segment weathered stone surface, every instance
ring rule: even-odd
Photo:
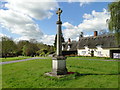
[[[52,70],[54,74],[58,75],[62,75],[67,74],[66,61],[67,60],[59,60],[55,59],[57,60],[52,60],[52,69],[54,70]]]
[[[56,24],[62,24],[62,22],[61,21],[57,21]]]
[[[57,51],[56,52],[57,56],[61,56],[62,54],[62,48],[61,35],[61,31],[62,33],[61,28],[61,24],[58,24],[57,27],[58,31],[57,29]]]
[[[51,59],[54,60],[66,60],[67,57],[63,56],[55,56]]]

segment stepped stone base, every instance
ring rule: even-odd
[[[52,63],[52,72],[46,73],[46,75],[51,76],[65,75],[67,74],[66,62],[66,58],[63,56],[55,56],[54,58],[53,56]]]

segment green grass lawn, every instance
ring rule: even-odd
[[[32,57],[24,56],[20,56],[22,57],[10,57],[4,58],[0,58],[2,61],[3,62],[9,61],[20,60],[30,58]]]
[[[118,88],[118,62],[110,61],[103,61],[83,60],[83,59],[81,60],[77,58],[69,57],[66,62],[67,62],[67,68],[69,72],[77,72],[81,74],[90,74],[88,75],[76,75],[76,74],[65,76],[67,77],[59,78],[59,79],[57,78],[45,76],[44,75],[45,72],[51,72],[52,68],[51,67],[52,60],[51,59],[39,60],[41,59],[27,61],[15,63],[8,64],[2,65],[2,87],[5,88]],[[111,74],[113,75],[108,75]]]
[[[87,59],[91,59],[104,60],[120,60],[119,58],[117,59],[118,58],[115,59],[107,57],[97,57],[85,56],[75,56],[75,58]]]

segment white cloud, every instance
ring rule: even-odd
[[[0,13],[0,20],[1,18],[0,22],[1,24],[7,28],[8,28],[8,30],[12,33],[18,34],[22,36],[22,37],[33,38],[37,38],[39,36],[41,38],[43,34],[40,30],[38,26],[37,27],[37,23],[36,25],[31,18],[26,15],[22,14],[23,13],[16,12],[12,10],[5,10],[7,11],[3,10],[0,10],[1,15]]]
[[[4,34],[0,33],[0,38],[3,37],[7,37],[5,36],[10,37]]]
[[[75,27],[73,25],[68,22],[64,22],[66,23],[63,23],[63,26],[69,29],[73,29]]]
[[[90,14],[86,14],[86,12],[83,16],[83,18],[88,19],[92,18],[92,15]]]
[[[91,14],[86,14],[86,12],[83,16],[84,19],[82,23],[81,23],[77,26],[75,26],[67,22],[66,22],[62,25],[67,28],[64,30],[63,29],[63,34],[65,38],[66,39],[70,38],[75,39],[80,36],[78,35],[82,32],[92,32],[96,30],[98,31],[102,30],[106,30],[107,28],[106,20],[109,18],[110,18],[110,16],[109,11],[108,13],[106,9],[103,9],[103,12],[96,12],[94,9]]]
[[[80,6],[84,6],[82,5],[87,4],[91,2],[95,2],[97,0],[68,0],[69,3],[76,2],[80,2]]]
[[[82,5],[87,4],[91,2],[95,2],[97,0],[80,0],[80,6],[84,6]]]
[[[54,41],[54,35],[44,35],[40,28],[33,20],[33,19],[42,20],[46,18],[50,18],[53,14],[52,11],[59,7],[57,2],[53,2],[56,0],[51,0],[49,3],[48,0],[44,0],[44,2],[40,2],[43,0],[37,1],[39,0],[5,0],[8,2],[5,6],[9,9],[7,10],[0,10],[0,25],[1,23],[4,27],[8,28],[9,31],[13,33],[21,35],[21,37],[15,40],[19,40],[24,39],[24,40],[35,39],[43,42],[47,44],[52,44]],[[106,19],[110,18],[108,13],[104,8],[104,11],[102,12],[98,12],[94,11],[93,10],[91,14],[84,14],[83,17],[84,19],[82,23],[77,26],[75,26],[67,22],[62,25],[67,28],[64,31],[63,29],[63,34],[65,38],[66,39],[71,38],[77,40],[79,35],[81,31],[86,31],[90,32],[91,31],[105,29],[106,27]],[[81,1],[81,5],[94,1],[95,0],[79,0],[80,3]],[[67,0],[70,2],[75,2],[72,0]]]
[[[12,33],[13,33],[17,34],[21,36],[20,38],[16,38],[15,40],[26,40],[35,39],[39,41],[42,41],[48,44],[49,44],[48,40],[54,36],[52,35],[50,36],[43,34],[42,30],[40,28],[33,19],[40,20],[46,19],[47,18],[51,18],[52,14],[53,15],[52,11],[57,9],[55,8],[58,8],[58,3],[53,1],[55,1],[56,0],[51,0],[51,2],[47,2],[50,0],[44,0],[44,2],[42,2],[35,0],[6,0],[8,3],[5,4],[5,7],[9,9],[7,10],[0,9],[0,24],[3,26],[0,26],[0,27],[4,27]],[[43,39],[45,40],[42,40]]]
[[[44,35],[41,41],[42,42],[46,44],[53,45],[53,44],[55,40],[55,35]]]
[[[55,10],[58,5],[56,2],[49,2],[49,0],[45,0],[44,2],[41,2],[41,0],[38,2],[38,0],[18,0],[20,1],[16,0],[18,1],[14,0],[6,0],[6,1],[10,2],[5,5],[7,8],[8,8],[12,10],[19,11],[21,13],[26,14],[33,18],[41,20],[46,18],[50,18],[53,14],[51,11]],[[51,0],[53,1],[55,0]]]
[[[70,38],[75,39],[77,35],[78,37],[79,35],[79,31],[80,31],[78,27],[76,26],[74,26],[68,22],[64,22],[66,23],[63,23],[63,26],[67,29],[63,30],[63,34],[66,41],[69,37]]]
[[[68,3],[72,3],[72,2],[80,2],[80,6],[86,5],[85,4],[89,4],[90,2],[116,2],[116,0],[62,0],[62,2],[68,2]],[[58,0],[59,1],[59,0]],[[61,0],[60,1],[61,1]]]
[[[82,23],[78,25],[79,28],[83,30],[90,31],[95,31],[95,30],[99,31],[104,29],[108,29],[107,28],[106,20],[110,18],[110,16],[109,11],[108,13],[106,9],[103,9],[103,12],[96,12],[94,9],[91,14],[92,15],[88,14],[84,14],[83,17],[84,19]]]
[[[41,42],[48,45],[53,45],[53,44],[55,40],[55,35],[44,35],[40,38],[42,39],[37,39],[38,42]],[[30,37],[29,37],[24,36],[19,38],[13,39],[17,42],[21,40],[30,40]],[[31,39],[33,39],[32,37]]]

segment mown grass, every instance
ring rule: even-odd
[[[20,60],[30,58],[32,57],[24,56],[20,56],[22,57],[10,57],[4,58],[0,58],[2,61],[3,62],[12,61],[16,60]]]
[[[81,59],[97,59],[98,60],[100,59],[100,60],[120,60],[119,58],[115,58],[114,59],[109,57],[91,57],[91,56],[75,56],[75,58],[81,58]],[[71,57],[71,56],[68,56],[68,57]],[[72,57],[73,57],[73,56]]]
[[[118,62],[110,61],[99,61],[81,60],[76,58],[68,57],[66,63],[67,61],[67,68],[69,72],[76,72],[80,73],[80,75],[72,74],[74,75],[69,75],[65,77],[61,78],[57,79],[59,78],[44,76],[45,71],[46,72],[51,72],[52,68],[51,67],[52,60],[51,59],[39,60],[41,59],[36,60],[32,60],[28,61],[15,63],[2,65],[2,84],[3,88],[118,88],[118,72],[119,74],[118,69]]]

